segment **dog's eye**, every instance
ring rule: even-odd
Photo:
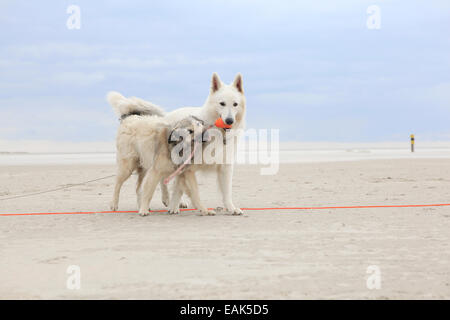
[[[236,102],[234,102],[233,105],[235,107],[239,104]]]
[[[190,129],[188,130],[189,134],[191,134],[195,131],[191,129]]]
[[[222,106],[225,106],[227,104],[224,102],[220,102],[221,107]]]

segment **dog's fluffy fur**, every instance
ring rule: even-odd
[[[243,82],[241,74],[237,74],[233,82],[229,85],[224,84],[215,72],[212,77],[210,93],[202,107],[187,107],[178,109],[166,114],[161,108],[149,102],[136,98],[123,102],[128,107],[139,105],[145,114],[150,114],[160,116],[169,124],[174,124],[190,115],[193,115],[209,124],[213,124],[217,118],[221,117],[224,122],[232,123],[232,128],[236,130],[245,128],[245,124],[246,102],[243,87]],[[216,169],[219,186],[222,193],[224,205],[225,209],[234,214],[242,214],[242,210],[234,205],[232,199],[232,186],[233,164],[227,163],[214,165],[202,164],[197,164],[191,165],[197,169]],[[176,211],[178,207],[177,200],[180,201],[182,191],[179,186],[183,183],[178,183],[175,188],[174,194],[176,197],[170,200],[169,210]],[[161,183],[163,190],[165,186]],[[110,93],[112,99],[114,95]]]
[[[164,110],[160,107],[152,103],[136,97],[132,97],[126,98],[118,92],[111,91],[107,95],[107,100],[112,107],[116,114],[120,117],[133,114],[149,115],[164,116],[165,114]]]
[[[121,185],[129,178],[133,171],[137,171],[138,177],[136,187],[140,215],[148,215],[149,204],[158,183],[175,171],[177,167],[171,159],[171,152],[175,144],[169,141],[172,134],[177,130],[191,130],[196,132],[203,131],[203,124],[189,115],[172,126],[161,117],[136,115],[138,111],[143,114],[147,114],[146,104],[142,104],[144,108],[136,109],[129,105],[124,103],[119,93],[109,93],[108,99],[122,120],[118,129],[117,138],[117,160],[118,168],[112,203],[111,210],[117,210]],[[170,213],[178,213],[181,194],[186,192],[195,206],[203,213],[212,214],[200,201],[197,182],[194,172],[195,167],[189,165],[183,172],[176,177],[176,189],[172,198],[177,204],[176,210],[170,210]],[[194,134],[190,133],[191,140],[183,139],[182,144],[190,143],[185,150],[194,145]]]

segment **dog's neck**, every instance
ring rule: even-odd
[[[204,120],[207,125],[212,124],[214,124],[215,121],[218,117],[217,111],[209,109],[206,104],[205,106],[200,109],[199,118],[203,120]]]

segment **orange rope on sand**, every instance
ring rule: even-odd
[[[357,209],[380,208],[401,208],[424,207],[437,207],[450,206],[450,203],[445,203],[441,204],[422,204],[400,205],[365,205],[353,206],[336,206],[314,207],[283,207],[261,208],[240,208],[243,210],[252,211],[275,210],[312,210],[335,209]],[[85,214],[108,213],[137,213],[137,211],[92,211],[90,212],[45,212],[23,213],[4,213],[0,214],[0,216],[19,216],[42,215],[54,215]],[[149,212],[158,213],[163,212],[167,212],[167,210],[152,210]],[[194,211],[197,209],[180,209],[180,211]],[[211,211],[215,208],[210,208]]]

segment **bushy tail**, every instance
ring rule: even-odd
[[[148,115],[164,116],[165,112],[162,108],[152,103],[136,97],[125,98],[122,94],[112,91],[107,94],[107,100],[112,107],[116,114],[120,117],[122,117],[133,114]]]

